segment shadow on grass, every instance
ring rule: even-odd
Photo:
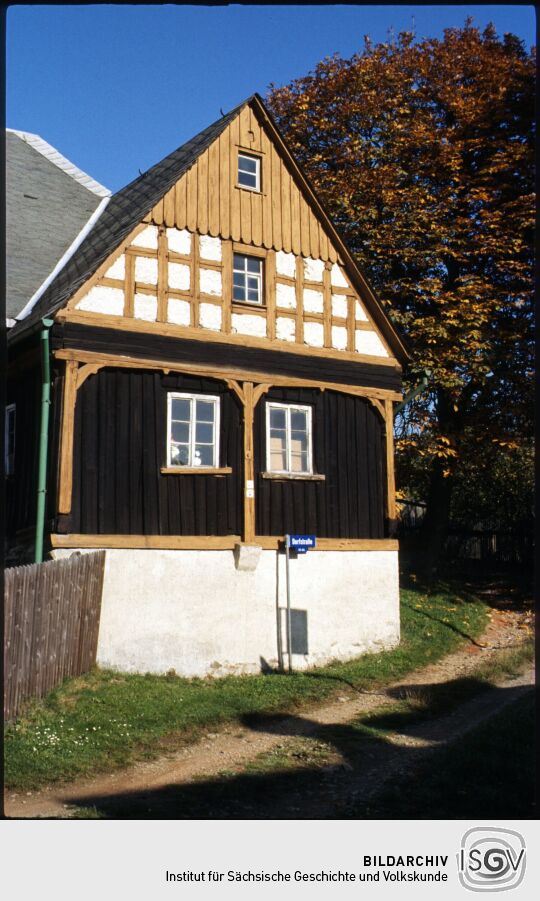
[[[413,735],[421,720],[449,709],[448,696],[442,705],[436,686],[422,686],[425,692],[423,711],[414,710],[395,716],[383,713],[377,718],[367,716],[355,723],[323,725],[305,717],[246,716],[243,721],[253,732],[316,740],[319,754],[298,742],[251,762],[242,772],[226,773],[185,783],[172,783],[158,788],[123,791],[103,795],[89,794],[71,798],[71,803],[82,809],[89,807],[104,817],[120,819],[308,819],[408,817],[408,810],[402,798],[416,791],[418,771],[427,760],[428,768],[423,784],[425,799],[424,813],[413,812],[415,817],[457,818],[471,816],[530,817],[530,787],[526,778],[521,787],[511,795],[493,792],[493,785],[499,785],[497,767],[502,770],[499,777],[508,780],[516,766],[526,770],[522,760],[515,760],[503,749],[494,747],[498,735],[500,744],[510,740],[504,729],[504,710],[499,716],[503,724],[483,752],[488,756],[482,768],[474,767],[437,783],[430,799],[428,775],[441,772],[431,759],[442,751],[451,755],[454,745],[429,744],[429,724],[423,736],[428,738],[428,746],[394,745],[374,729],[398,729],[401,734]],[[471,684],[478,680],[456,680],[457,699],[489,689],[496,702],[508,710],[524,690],[493,688],[485,683]],[[456,778],[462,786],[472,779],[476,788],[476,799],[484,771],[489,774],[491,793],[484,793],[485,810],[477,804],[473,813],[466,802],[460,807],[456,792]],[[387,781],[398,772],[402,785],[397,791],[401,802],[378,809],[377,800]],[[490,751],[493,756],[493,766],[489,766]],[[442,722],[440,718],[435,721],[440,729]]]
[[[438,617],[434,616],[422,609],[411,605],[404,601],[402,601],[402,605],[408,608],[415,613],[423,616],[439,624],[465,639],[477,647],[481,648],[483,645],[478,642],[473,636],[450,623],[443,620]]]

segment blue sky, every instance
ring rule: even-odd
[[[179,5],[11,6],[7,14],[7,126],[38,134],[98,181],[114,192],[220,116],[256,91],[264,96],[271,81],[280,86],[309,72],[319,60],[338,51],[345,58],[362,49],[365,34],[375,43],[386,39],[389,31],[415,30],[418,37],[441,36],[445,27],[461,27],[469,14],[480,29],[492,20],[500,35],[511,30],[529,47],[535,43],[535,14],[533,5],[393,6],[389,5],[251,6],[234,5],[220,7]]]

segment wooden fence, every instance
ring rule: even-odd
[[[534,530],[531,522],[529,529],[521,523],[512,531],[493,528],[486,524],[479,523],[474,529],[450,522],[444,546],[443,555],[448,561],[459,560],[476,560],[486,564],[532,565],[534,550]],[[418,535],[426,512],[426,504],[420,501],[400,500],[398,504],[398,537],[402,539],[402,547],[406,546],[406,542]]]
[[[4,695],[4,714],[6,721],[15,718],[20,710],[22,702],[32,697],[39,698],[61,683],[66,676],[75,676],[90,670],[96,659],[96,655],[105,559],[105,550],[44,563],[13,568],[5,570]]]

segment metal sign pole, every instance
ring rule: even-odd
[[[287,534],[285,537],[286,561],[286,585],[287,607],[287,642],[288,652],[289,672],[292,673],[292,639],[291,616],[290,593],[290,582],[289,559],[290,536]]]

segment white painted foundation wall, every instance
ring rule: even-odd
[[[107,551],[97,657],[99,666],[121,671],[164,673],[172,669],[182,676],[226,675],[232,673],[256,673],[287,661],[285,556],[274,551],[262,550],[254,571],[237,570],[233,550],[202,550],[111,549]],[[308,655],[293,654],[293,666],[299,669],[350,658],[367,651],[377,651],[395,646],[399,641],[398,551],[312,551],[290,560],[291,608],[307,612]],[[68,556],[76,550],[55,550],[54,557]],[[251,556],[258,557],[258,547]]]

